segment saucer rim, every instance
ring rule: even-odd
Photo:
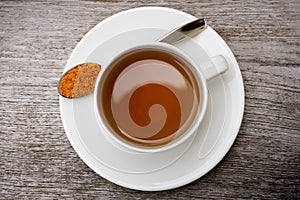
[[[241,74],[239,74],[242,82],[241,83],[242,90],[240,91],[242,99],[240,111],[240,115],[235,126],[236,130],[232,130],[232,137],[230,145],[228,145],[226,149],[223,153],[218,155],[219,159],[216,159],[214,163],[210,163],[210,167],[207,168],[204,173],[199,173],[198,176],[193,176],[193,178],[188,178],[183,181],[179,182],[176,184],[167,185],[156,187],[142,187],[144,186],[139,187],[136,185],[120,181],[107,174],[99,172],[99,169],[87,158],[84,155],[77,147],[70,134],[68,134],[68,127],[65,118],[63,110],[63,106],[62,97],[60,97],[59,101],[61,117],[66,134],[72,146],[76,152],[85,163],[98,174],[104,178],[116,184],[129,188],[138,190],[151,191],[157,191],[170,189],[182,186],[187,184],[203,176],[218,164],[228,152],[234,142],[239,130],[242,120],[244,112],[245,97],[244,94],[244,87]],[[71,67],[70,62],[73,58],[74,54],[80,47],[82,42],[95,30],[104,23],[108,22],[118,17],[128,13],[137,11],[146,10],[158,10],[170,12],[175,12],[183,15],[188,18],[194,19],[195,17],[184,12],[173,9],[162,7],[140,7],[138,8],[130,9],[116,14],[112,16],[107,18],[98,24],[87,33],[77,45],[74,49],[66,65],[65,70]],[[224,47],[228,49],[225,50],[233,55],[230,49],[225,42],[214,30],[210,28],[219,38],[220,41],[222,41]],[[235,58],[233,62],[236,62]],[[239,65],[236,63],[237,67]]]

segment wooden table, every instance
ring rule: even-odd
[[[114,0],[108,1],[0,1],[1,26],[0,39],[1,43],[0,102],[0,199],[46,198],[53,199],[67,198],[142,199],[191,199],[200,197],[205,198],[257,198],[300,199],[300,34],[300,4],[298,0],[284,1],[279,0],[265,1],[216,1],[177,0],[162,1]],[[72,50],[85,33],[102,20],[118,12],[140,6],[163,6],[178,9],[197,16],[205,16],[208,23],[221,35],[231,48],[240,66],[245,86],[245,111],[243,121],[237,139],[227,155],[217,166],[206,175],[190,184],[173,190],[161,192],[143,192],[127,189],[113,184],[99,176],[83,163],[71,146],[65,134],[60,117],[56,85]]]

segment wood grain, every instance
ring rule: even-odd
[[[133,0],[123,1],[106,1],[0,1],[1,26],[0,37],[0,62],[1,66],[0,85],[0,199],[62,199],[66,198],[85,199],[95,198],[114,199],[171,199],[221,198],[230,199],[243,198],[266,199],[300,199],[300,41],[300,4],[298,0],[284,1],[279,0],[261,1],[220,1],[171,0],[165,1],[156,0],[144,1]],[[97,175],[81,161],[66,138],[60,117],[56,85],[71,52],[77,43],[86,32],[102,20],[118,12],[140,6],[163,6],[178,9],[197,16],[205,16],[208,22],[227,42],[233,51],[239,63],[244,81],[246,98],[245,113],[239,134],[231,150],[217,166],[205,176],[186,186],[173,190],[161,192],[142,192],[130,190],[113,184]]]

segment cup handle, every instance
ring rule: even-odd
[[[219,75],[223,74],[225,72],[229,69],[229,64],[228,60],[225,56],[221,55],[217,55],[217,56],[212,57],[210,61],[206,63],[203,64],[203,66],[202,71],[204,76],[206,80],[210,80],[218,76]]]

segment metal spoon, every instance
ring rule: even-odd
[[[58,83],[58,93],[62,96],[66,98],[79,98],[87,95],[93,93],[96,80],[101,68],[101,65],[94,63],[84,63],[75,66],[63,74]],[[204,18],[199,18],[181,26],[171,31],[157,40],[158,42],[162,42],[170,44],[173,44],[187,37],[192,37],[199,33],[207,27],[206,23]]]

